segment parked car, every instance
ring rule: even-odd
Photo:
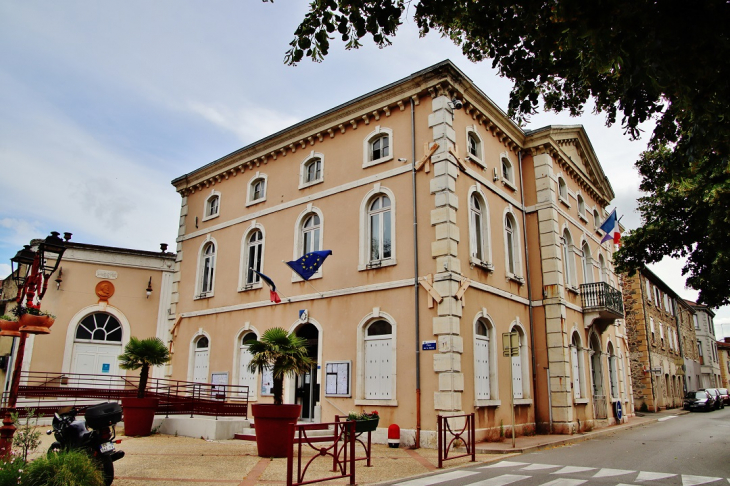
[[[694,410],[705,411],[712,411],[715,407],[715,400],[706,390],[699,390],[697,391],[691,391],[686,393],[684,400],[683,408],[690,411]]]
[[[715,401],[714,408],[715,409],[719,409],[724,408],[724,403],[723,399],[720,394],[719,390],[716,388],[708,388],[704,389],[700,389],[708,392],[714,400]]]
[[[718,388],[718,390],[723,399],[723,403],[726,405],[730,405],[730,393],[727,388]]]

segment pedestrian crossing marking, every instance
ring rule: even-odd
[[[555,475],[562,474],[570,474],[580,472],[591,471],[597,468],[588,467],[570,466],[566,466],[556,472],[550,473]],[[688,485],[683,485],[686,486]]]
[[[480,469],[491,468],[500,468],[504,467],[521,466],[526,466],[529,464],[527,463],[520,462],[506,461],[502,461],[488,466],[481,467]]]
[[[722,479],[717,477],[711,477],[688,475],[682,475],[682,482],[683,486],[694,486],[707,483],[716,481]]]
[[[664,479],[670,477],[676,476],[676,474],[665,473],[651,472],[647,472],[641,471],[635,480],[636,482],[643,481],[647,481],[660,479]]]
[[[558,465],[544,464],[539,464],[535,463],[537,464],[532,464],[521,469],[521,470],[525,471],[526,470],[541,470],[560,467],[562,467]]]
[[[636,472],[632,470],[611,469],[609,468],[603,468],[593,476],[593,478],[608,477],[623,475]]]
[[[560,478],[543,484],[540,486],[578,486],[588,481],[586,480],[573,479],[565,478]]]
[[[504,486],[524,479],[528,479],[533,476],[515,475],[506,474],[503,475],[469,484],[468,486]]]
[[[442,483],[448,481],[462,478],[478,474],[477,472],[461,471],[455,471],[447,473],[415,479],[410,481],[395,483],[404,486],[430,486],[434,484]]]
[[[669,416],[658,419],[659,422],[666,421],[672,419],[677,418],[676,414],[675,416]]]

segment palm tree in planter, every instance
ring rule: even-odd
[[[255,340],[246,344],[252,357],[248,367],[250,372],[257,372],[261,374],[265,371],[272,371],[274,404],[252,404],[252,409],[255,425],[258,454],[262,457],[286,457],[287,453],[288,440],[280,440],[287,435],[289,424],[295,423],[301,412],[301,405],[283,405],[283,381],[285,376],[293,376],[310,371],[314,361],[308,356],[305,340],[279,327],[275,327],[264,332],[259,340]]]
[[[129,436],[145,436],[150,434],[155,412],[159,404],[159,399],[145,397],[150,367],[163,365],[169,362],[171,357],[167,346],[158,337],[142,339],[131,337],[124,349],[123,354],[119,355],[120,367],[125,370],[135,370],[140,369],[139,384],[136,398],[129,397],[122,400],[124,414],[125,434]]]

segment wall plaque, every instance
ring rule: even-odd
[[[95,274],[97,278],[106,279],[117,279],[119,274],[115,271],[105,270],[96,270],[96,274]]]

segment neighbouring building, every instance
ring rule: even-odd
[[[622,281],[627,331],[629,342],[634,405],[637,409],[654,412],[661,409],[681,407],[685,392],[699,388],[701,370],[693,319],[695,315],[694,309],[681,298],[646,266],[632,276],[622,276]]]
[[[721,379],[720,387],[726,388],[730,388],[730,338],[726,337],[721,341],[717,341]]]
[[[119,369],[117,357],[132,335],[141,338],[156,336],[169,342],[169,310],[175,254],[164,251],[157,252],[118,248],[72,242],[68,242],[59,268],[53,276],[41,303],[43,310],[53,313],[56,318],[49,335],[28,335],[22,369],[24,373],[47,373],[115,375],[128,373]],[[15,305],[17,290],[11,277],[3,288],[2,303],[8,312]],[[0,347],[9,348],[17,338],[1,337]],[[163,376],[164,368],[153,369],[154,376]],[[34,247],[42,240],[33,240],[30,247]],[[10,358],[10,367],[14,362],[14,353]],[[7,379],[5,391],[10,387]]]
[[[720,387],[721,380],[720,371],[720,366],[717,343],[713,319],[715,315],[713,311],[706,306],[690,301],[685,301],[695,309],[694,326],[697,337],[697,346],[701,368],[701,384],[698,388]]]
[[[550,126],[535,130],[522,130],[450,61],[444,61],[253,143],[172,181],[182,200],[171,301],[173,353],[171,379],[248,385],[250,402],[270,402],[270,377],[249,373],[246,343],[276,325],[307,339],[310,354],[317,361],[310,371],[285,382],[285,402],[302,404],[302,420],[328,422],[352,409],[378,410],[381,420],[376,439],[383,441],[388,424],[400,424],[403,443],[435,446],[436,416],[475,412],[478,438],[496,437],[510,426],[510,405],[514,401],[517,434],[539,430],[569,433],[614,423],[616,410],[632,413],[627,335],[622,323],[623,305],[612,263],[613,241],[602,244],[600,227],[614,194],[582,126]],[[283,263],[317,249],[333,252],[307,283]],[[516,333],[519,356],[503,356],[503,334]],[[267,286],[252,268],[273,279],[282,303],[271,303]]]

